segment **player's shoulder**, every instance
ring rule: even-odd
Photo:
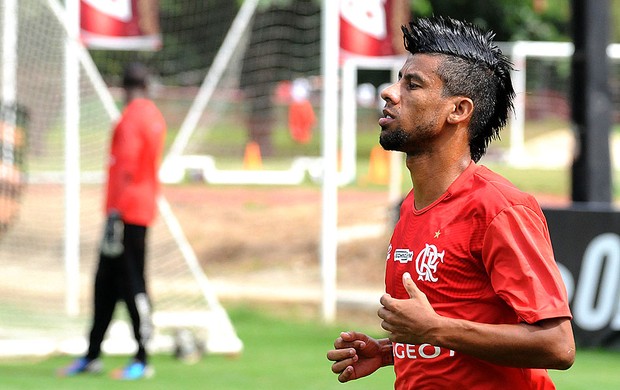
[[[473,175],[473,187],[475,188],[476,196],[486,200],[482,202],[488,206],[493,206],[501,209],[508,207],[521,205],[529,208],[538,209],[539,205],[534,196],[516,187],[510,180],[482,165],[476,165]]]
[[[137,112],[142,112],[159,111],[154,101],[150,99],[146,98],[136,98],[131,101],[127,106],[127,110],[131,110]]]
[[[124,112],[123,116],[139,123],[145,122],[150,124],[155,123],[161,123],[161,127],[165,127],[165,118],[154,101],[146,98],[138,98],[131,101],[127,106]]]

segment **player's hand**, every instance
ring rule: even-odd
[[[389,339],[393,342],[412,344],[416,344],[428,342],[432,340],[432,330],[437,328],[441,317],[435,312],[426,296],[416,285],[408,272],[403,275],[403,284],[409,294],[410,298],[402,300],[392,298],[389,294],[384,294],[380,301],[382,306],[378,312],[378,316],[383,320],[381,324],[382,328],[389,332]]]
[[[382,366],[383,359],[381,345],[378,341],[362,333],[354,332],[342,332],[339,337],[335,340],[334,345],[335,349],[328,351],[327,355],[327,359],[334,362],[331,367],[332,371],[338,375],[338,380],[342,383],[369,375]]]

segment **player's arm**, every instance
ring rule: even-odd
[[[436,344],[497,364],[515,367],[558,369],[564,370],[571,367],[575,358],[575,347],[569,318],[554,318],[539,321],[533,324],[494,325],[477,323],[469,321],[448,319],[442,322],[434,338]]]
[[[573,364],[575,356],[575,345],[569,318],[556,318],[539,321],[533,324],[486,324],[440,316],[434,310],[423,292],[418,289],[408,273],[403,276],[403,282],[411,298],[403,300],[395,299],[386,294],[381,298],[382,307],[379,311],[379,316],[383,319],[382,327],[391,334],[389,338],[392,342],[414,344],[427,343],[442,347],[500,365],[516,367],[559,369],[568,369]]]
[[[327,356],[328,360],[333,361],[332,368],[332,372],[338,375],[338,380],[343,383],[366,376],[371,374],[381,367],[393,364],[393,357],[392,344],[389,339],[374,339],[362,333],[354,332],[342,332],[339,337],[335,340],[333,350],[328,351]]]
[[[140,130],[134,117],[125,119],[123,128],[119,131],[120,142],[117,143],[115,152],[120,166],[120,171],[123,177],[123,182],[130,185],[134,180],[137,174],[139,167],[139,159],[142,146]]]
[[[111,154],[112,163],[115,164],[114,177],[109,179],[114,183],[114,190],[116,199],[115,206],[122,215],[130,206],[132,200],[136,195],[133,187],[138,173],[140,156],[142,145],[139,122],[135,110],[126,109],[120,122],[115,130]]]

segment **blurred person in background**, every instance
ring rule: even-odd
[[[106,224],[100,250],[99,261],[94,287],[94,309],[87,353],[59,371],[60,376],[71,376],[82,373],[100,373],[104,370],[100,359],[102,342],[113,317],[117,301],[124,300],[129,313],[138,350],[127,366],[113,371],[112,376],[117,379],[133,380],[151,376],[154,369],[148,364],[147,343],[152,334],[151,305],[145,278],[145,256],[147,231],[156,216],[156,205],[159,192],[158,170],[163,151],[166,132],[166,124],[163,116],[152,100],[148,98],[148,87],[149,71],[143,63],[130,63],[124,71],[123,86],[125,97],[125,108],[113,131],[108,164],[107,188],[105,202]]]
[[[381,298],[378,314],[388,338],[376,339],[360,332],[342,332],[327,355],[340,383],[368,376],[383,366],[394,365],[396,389],[555,389],[546,369],[569,369],[575,360],[575,346],[566,290],[553,254],[546,220],[535,198],[520,191],[504,178],[477,163],[505,125],[513,106],[514,92],[510,77],[512,66],[493,41],[494,33],[483,31],[471,24],[443,17],[415,20],[403,27],[405,48],[410,52],[401,70],[398,81],[381,92],[384,105],[379,142],[384,149],[404,152],[413,187],[404,201],[387,251],[385,280],[387,292]]]

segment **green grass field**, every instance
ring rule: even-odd
[[[166,355],[157,355],[152,358],[157,373],[154,378],[129,383],[114,381],[106,375],[57,378],[55,372],[57,368],[70,362],[71,358],[66,356],[45,358],[36,360],[20,360],[0,361],[0,388],[4,390],[23,389],[54,389],[83,390],[107,388],[112,385],[114,389],[216,389],[220,390],[251,389],[392,389],[393,375],[391,368],[385,368],[368,377],[345,385],[338,383],[335,375],[331,373],[325,354],[340,331],[348,329],[352,322],[345,326],[321,324],[318,320],[289,313],[283,314],[280,309],[271,311],[269,307],[253,308],[231,307],[229,314],[244,344],[244,351],[240,356],[232,357],[215,355],[203,357],[201,361],[193,365],[188,365]],[[579,350],[575,364],[570,370],[562,372],[551,372],[558,389],[580,389],[614,390],[620,388],[620,353],[605,351]],[[104,360],[107,372],[125,363],[128,358],[120,356],[106,356]],[[378,320],[375,330],[363,329],[376,336],[380,335]]]

